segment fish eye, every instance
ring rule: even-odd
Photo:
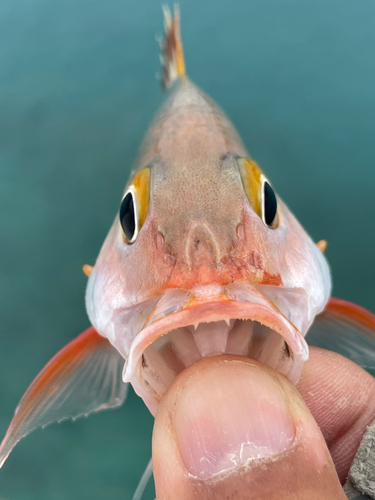
[[[277,213],[277,199],[274,190],[266,179],[264,178],[262,188],[262,220],[268,227],[272,227],[274,225]]]
[[[127,239],[130,243],[134,242],[137,236],[138,232],[138,222],[136,216],[135,204],[134,195],[130,190],[125,196],[121,204],[120,211],[120,222],[124,233]]]
[[[124,238],[123,237],[125,243],[130,244],[134,243],[143,225],[147,215],[149,203],[150,173],[150,168],[146,167],[141,170],[135,175],[130,184],[122,199],[119,212],[119,218]]]
[[[247,158],[237,158],[237,162],[239,169],[242,182],[245,193],[248,200],[255,213],[260,217],[265,225],[272,229],[276,229],[279,223],[277,198],[273,188],[268,180],[264,175],[262,171],[255,162]]]

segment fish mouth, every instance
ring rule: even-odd
[[[131,382],[137,394],[142,397],[152,414],[156,413],[159,401],[173,381],[185,368],[204,357],[222,354],[231,354],[244,356],[265,363],[286,376],[293,384],[297,383],[304,363],[308,358],[308,347],[299,329],[262,293],[252,285],[245,283],[237,283],[228,286],[210,285],[198,287],[192,290],[169,289],[163,295],[152,310],[139,333],[134,338],[124,367],[123,378],[124,382]]]

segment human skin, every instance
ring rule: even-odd
[[[189,367],[178,376],[162,399],[155,421],[153,440],[153,463],[157,500],[179,499],[186,500],[299,499],[346,499],[342,486],[366,428],[375,418],[375,379],[357,365],[335,353],[311,347],[310,360],[306,363],[296,390],[286,378],[265,365],[250,359],[227,355],[206,358]]]

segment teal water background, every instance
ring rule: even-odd
[[[56,351],[89,325],[84,306],[85,277],[80,270],[83,263],[93,263],[117,210],[130,167],[148,123],[161,101],[161,92],[155,76],[158,70],[158,49],[154,35],[162,33],[162,15],[159,0],[1,0],[0,9],[0,435],[4,434],[18,401],[31,380]],[[315,240],[329,240],[327,255],[332,268],[335,295],[361,304],[375,311],[375,235],[374,226],[375,170],[375,4],[373,0],[233,0],[181,0],[182,30],[188,71],[192,79],[223,107],[238,129],[253,157],[260,163],[278,191]],[[35,432],[17,446],[0,473],[0,500],[130,500],[151,452],[152,419],[142,402],[131,392],[125,405],[120,410],[101,413],[73,423],[67,422]],[[153,499],[151,487],[146,498]]]

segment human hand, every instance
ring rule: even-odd
[[[156,416],[153,440],[153,463],[157,500],[183,500],[276,499],[281,500],[346,499],[342,486],[366,428],[375,418],[375,379],[352,362],[334,353],[311,347],[310,359],[305,365],[297,391],[285,377],[259,362],[235,356],[222,356],[206,358],[186,369],[173,383],[163,398]]]

